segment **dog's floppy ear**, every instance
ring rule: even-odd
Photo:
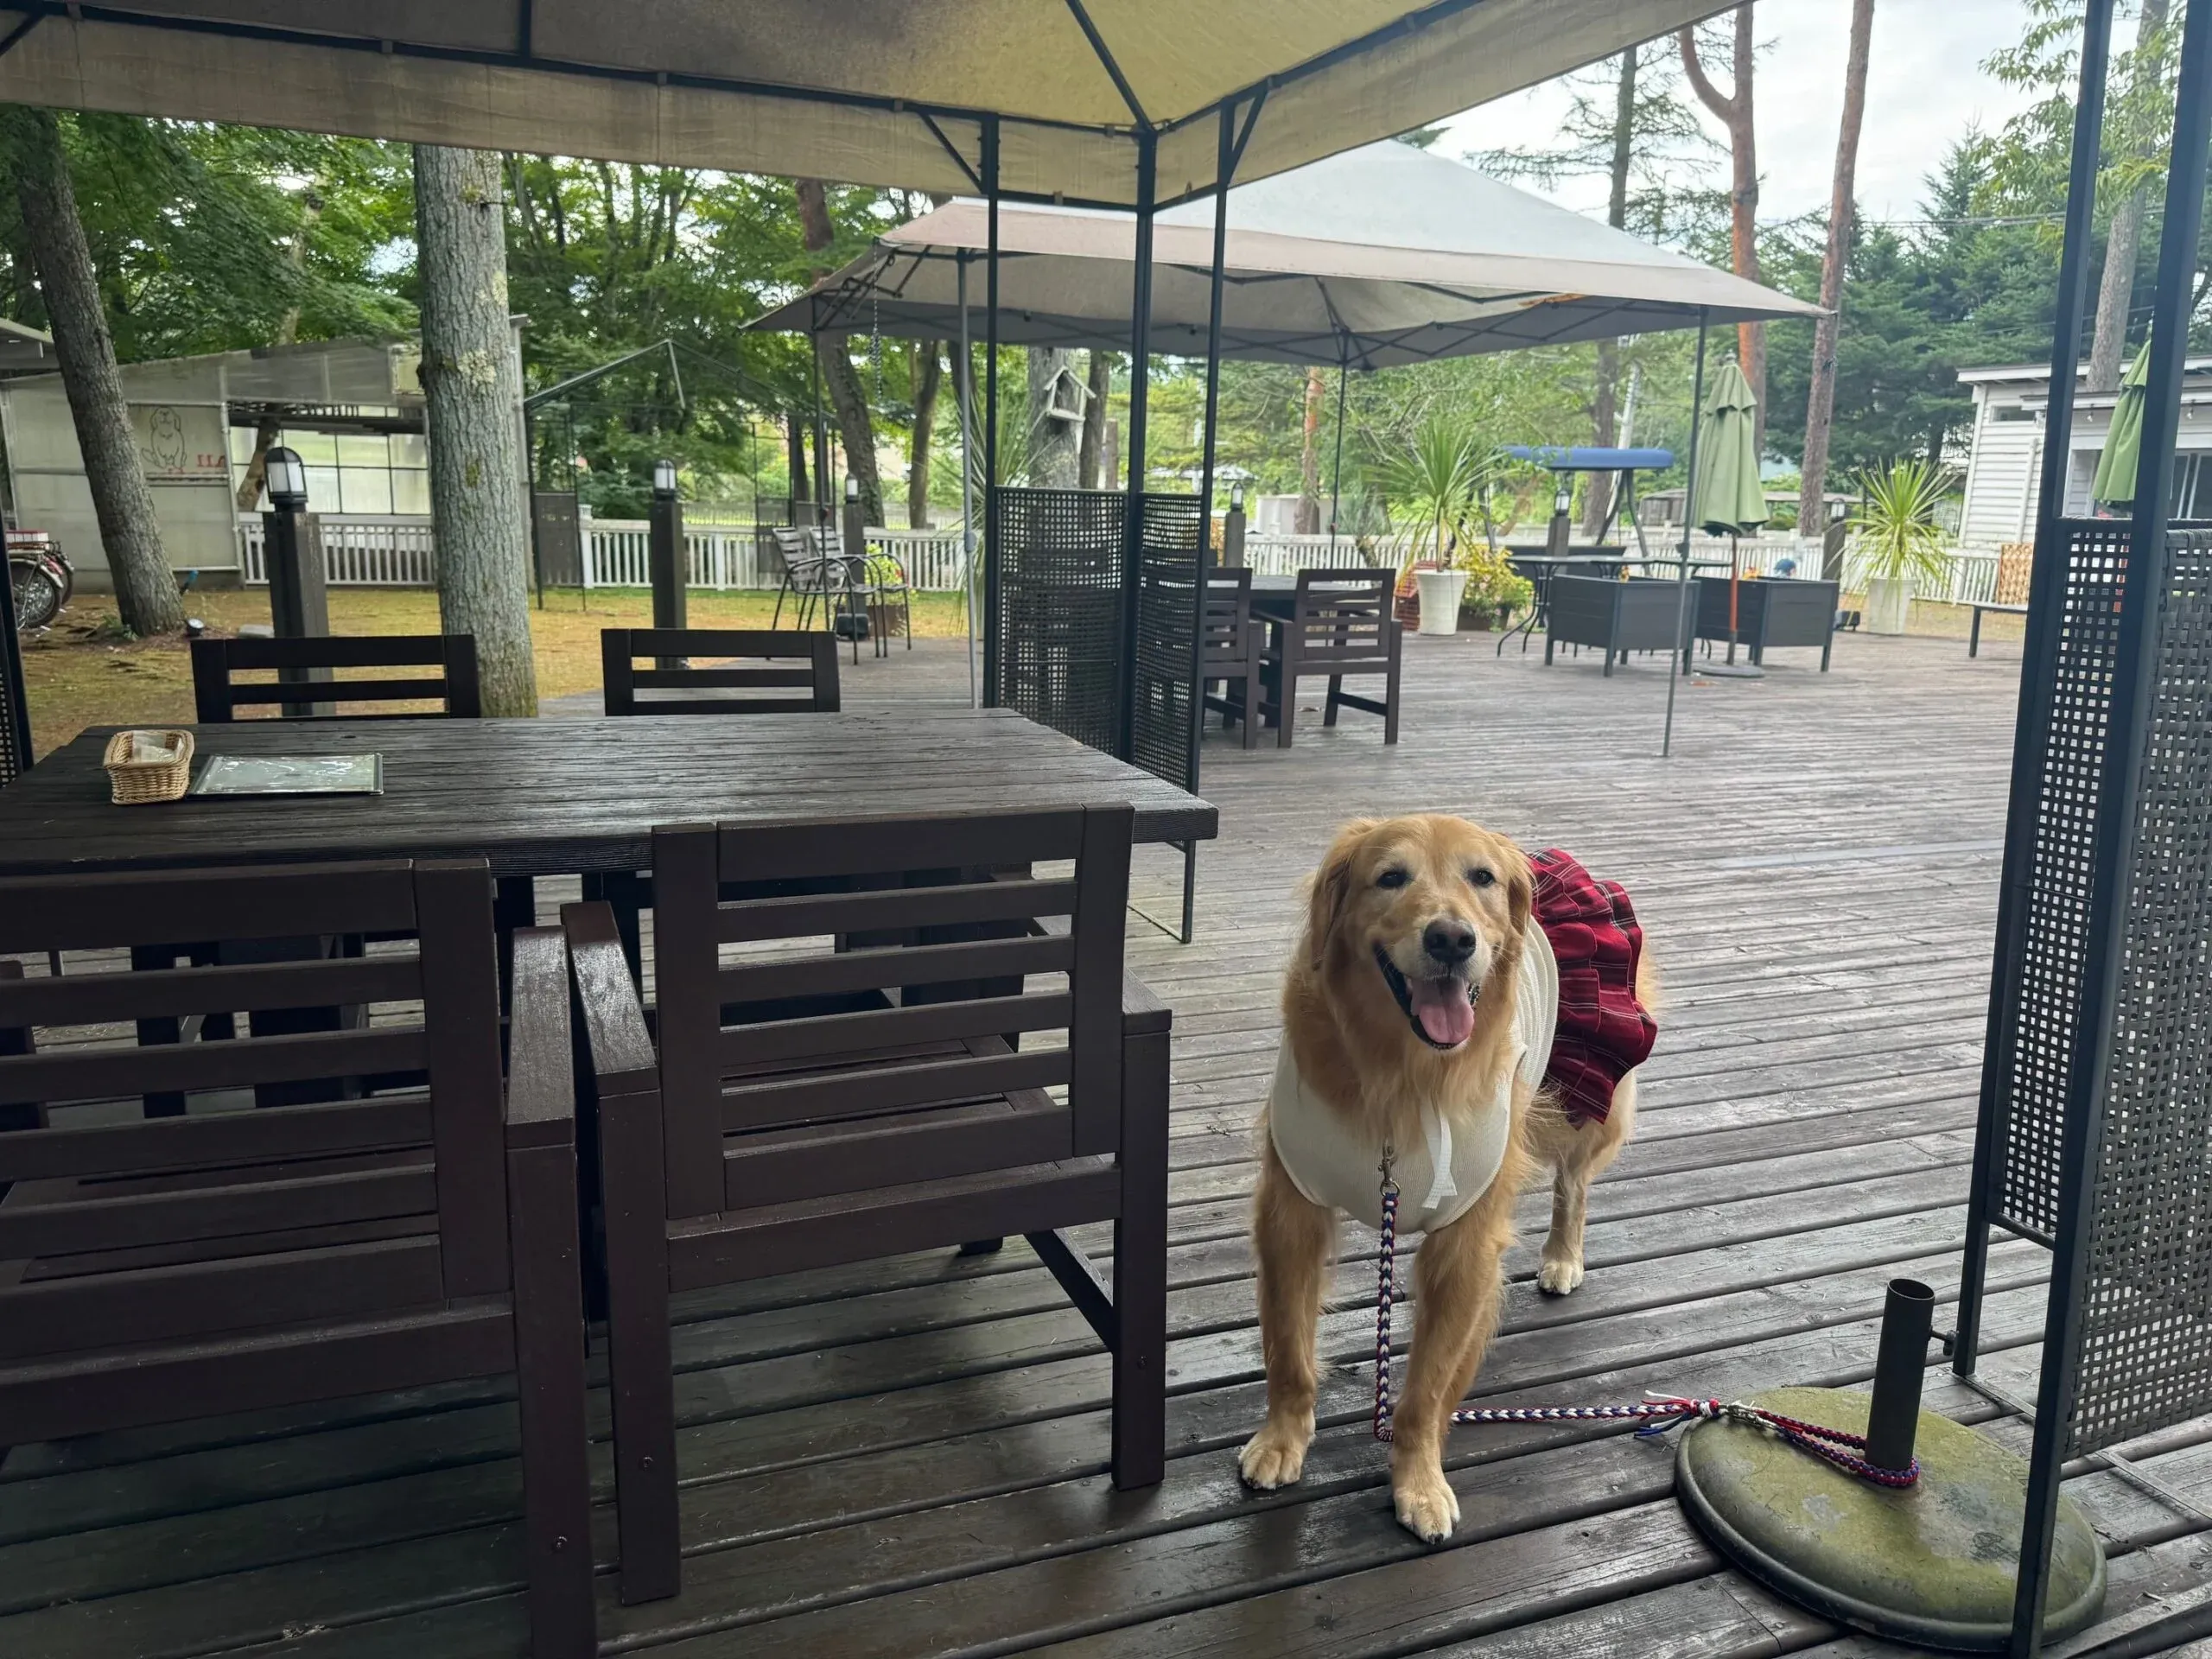
[[[1513,930],[1516,939],[1525,939],[1532,925],[1535,880],[1533,868],[1528,857],[1517,846],[1513,846],[1506,861],[1509,905]]]
[[[1324,965],[1328,946],[1349,892],[1352,865],[1363,836],[1374,827],[1375,821],[1362,819],[1346,824],[1337,836],[1311,882],[1306,943],[1311,964],[1317,971]]]

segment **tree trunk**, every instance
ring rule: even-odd
[[[808,436],[807,425],[804,416],[795,412],[786,416],[787,439],[787,459],[791,518],[793,525],[801,523],[804,505],[810,499],[807,457]]]
[[[2084,390],[2094,394],[2114,393],[2120,385],[2137,264],[2148,199],[2148,188],[2138,186],[2116,204],[2110,224]],[[2169,0],[2142,0],[2137,38],[2136,72],[2139,80],[2151,71],[2147,50],[2166,22]]]
[[[1071,489],[1077,487],[1079,476],[1080,424],[1056,417],[1051,413],[1056,385],[1064,373],[1072,373],[1072,350],[1033,346],[1027,352],[1027,416],[1028,440],[1028,481],[1033,488]]]
[[[1629,181],[1633,156],[1638,50],[1633,46],[1621,55],[1610,185],[1608,222],[1616,229],[1624,228]],[[1599,341],[1593,402],[1593,441],[1599,448],[1611,448],[1617,441],[1617,391],[1620,362],[1618,341],[1610,339]],[[1611,474],[1594,473],[1588,476],[1584,501],[1584,529],[1594,542],[1603,527],[1611,508]]]
[[[265,414],[257,423],[254,447],[236,493],[236,506],[240,512],[251,512],[257,507],[265,480],[267,454],[281,432],[281,421]],[[312,186],[302,194],[302,217],[291,242],[287,258],[296,278],[302,273],[308,238],[323,207],[321,197]],[[296,299],[281,316],[271,343],[280,347],[296,343],[302,308]]]
[[[1321,528],[1321,512],[1319,497],[1319,442],[1321,413],[1325,389],[1320,367],[1309,365],[1305,390],[1301,458],[1301,493],[1295,519],[1297,534],[1319,534]]]
[[[497,153],[418,144],[413,149],[422,328],[422,376],[426,391],[430,486],[442,629],[474,636],[483,710],[487,715],[523,716],[537,713],[537,690],[529,618],[530,554],[519,425],[522,390],[513,346],[506,281],[502,168]]]
[[[914,419],[911,441],[907,489],[908,527],[918,530],[929,526],[931,467],[936,407],[943,381],[944,343],[931,339],[918,343],[912,380]]]
[[[1732,164],[1731,234],[1733,273],[1754,283],[1762,280],[1757,239],[1757,212],[1759,198],[1753,92],[1756,48],[1752,5],[1744,4],[1734,12],[1733,96],[1724,98],[1705,73],[1699,60],[1694,30],[1684,29],[1680,37],[1685,69],[1700,100],[1723,122],[1729,134]],[[1766,426],[1766,329],[1763,322],[1749,321],[1738,324],[1738,359],[1756,401],[1754,441],[1763,454]]]
[[[1824,524],[1824,500],[1834,410],[1842,287],[1852,238],[1856,159],[1864,116],[1874,0],[1853,0],[1844,101],[1821,289],[1822,313],[1816,324],[1802,474],[1798,523],[1801,527]]]
[[[1104,351],[1094,350],[1089,353],[1086,399],[1079,445],[1078,470],[1081,488],[1089,490],[1113,488],[1114,480],[1102,475],[1111,372],[1111,356]]]
[[[16,155],[18,203],[44,300],[122,622],[141,638],[173,632],[183,626],[183,608],[176,582],[165,554],[128,408],[56,119],[48,110],[22,107],[0,112]]]
[[[850,358],[844,333],[816,335],[815,346],[825,386],[838,423],[849,475],[856,481],[868,524],[880,524],[883,520],[883,499],[877,464],[871,414],[859,374]],[[795,181],[805,251],[810,255],[826,254],[832,246],[834,235],[823,181],[812,178]],[[814,276],[827,275],[831,268],[826,260],[812,261]]]

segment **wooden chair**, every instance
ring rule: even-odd
[[[478,718],[480,711],[476,652],[472,634],[439,634],[422,636],[361,636],[274,639],[194,639],[191,649],[197,721],[202,725],[232,721],[240,705],[282,705],[281,716],[289,719],[426,718],[404,710],[372,715],[313,715],[312,708],[334,702],[440,700],[446,717]],[[334,681],[327,671],[340,668],[436,666],[437,676]],[[269,670],[308,671],[318,677],[276,683],[235,682],[238,672]]]
[[[448,861],[0,880],[0,953],[102,950],[115,970],[0,978],[0,1030],[79,1028],[79,1041],[0,1044],[0,1437],[23,1443],[518,1372],[530,1621],[537,1659],[587,1659],[595,1649],[568,976],[560,932],[529,928],[516,935],[511,1051],[504,1080],[490,879],[481,861]],[[120,968],[119,950],[176,938],[251,940],[302,933],[406,935],[407,946],[336,959],[135,972]],[[265,1015],[312,1004],[374,1004],[381,1014],[369,1028],[137,1046],[99,1030],[141,1017],[231,1020],[242,1033]],[[327,1103],[251,1109],[244,1090],[315,1079],[344,1085]],[[186,1090],[197,1109],[176,1117],[120,1121],[109,1102],[158,1090]]]
[[[1273,625],[1274,639],[1262,657],[1262,711],[1277,728],[1278,747],[1291,747],[1299,679],[1326,676],[1329,682],[1324,725],[1333,728],[1339,707],[1350,707],[1383,716],[1385,744],[1395,744],[1398,737],[1402,629],[1392,616],[1392,572],[1364,569],[1300,571],[1291,619]],[[1345,694],[1341,688],[1345,677],[1382,675],[1385,691],[1381,701]]]
[[[1222,713],[1224,728],[1242,721],[1243,747],[1255,747],[1261,703],[1261,669],[1264,630],[1250,612],[1251,570],[1239,568],[1211,569],[1201,620],[1200,690],[1218,679],[1223,684],[1222,696],[1205,697],[1205,707]]]
[[[836,711],[841,707],[836,639],[829,634],[794,631],[607,629],[601,632],[605,713],[610,716],[663,714],[707,715]],[[740,658],[785,666],[634,667],[638,658]],[[680,691],[723,690],[755,693],[785,690],[804,695],[638,698],[639,690]]]
[[[605,905],[565,908],[596,1109],[607,1245],[622,1599],[669,1597],[679,1588],[670,1293],[847,1262],[1024,1233],[1113,1354],[1113,1479],[1123,1489],[1156,1484],[1163,1475],[1168,1012],[1122,976],[1132,810],[1120,805],[1025,813],[663,828],[654,833],[657,1052]],[[1116,1224],[1110,1283],[1058,1230],[1110,1219]],[[1069,859],[1072,874],[1032,874],[1035,864]]]

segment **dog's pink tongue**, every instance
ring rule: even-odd
[[[1453,1047],[1466,1041],[1471,1034],[1475,1014],[1464,983],[1457,979],[1410,980],[1408,986],[1414,1011],[1423,1031],[1433,1043]]]

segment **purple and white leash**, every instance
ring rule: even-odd
[[[1573,1407],[1460,1408],[1448,1420],[1453,1425],[1610,1421],[1641,1421],[1637,1438],[1656,1438],[1684,1421],[1727,1419],[1754,1426],[1856,1477],[1896,1490],[1915,1486],[1920,1471],[1916,1457],[1904,1471],[1878,1468],[1863,1458],[1866,1438],[1784,1415],[1743,1402],[1668,1395],[1648,1397],[1637,1404]],[[1399,1190],[1389,1172],[1393,1160],[1387,1152],[1382,1166],[1380,1246],[1377,1299],[1374,1438],[1386,1443],[1393,1440],[1390,1382],[1392,1315],[1395,1299],[1395,1244]]]

